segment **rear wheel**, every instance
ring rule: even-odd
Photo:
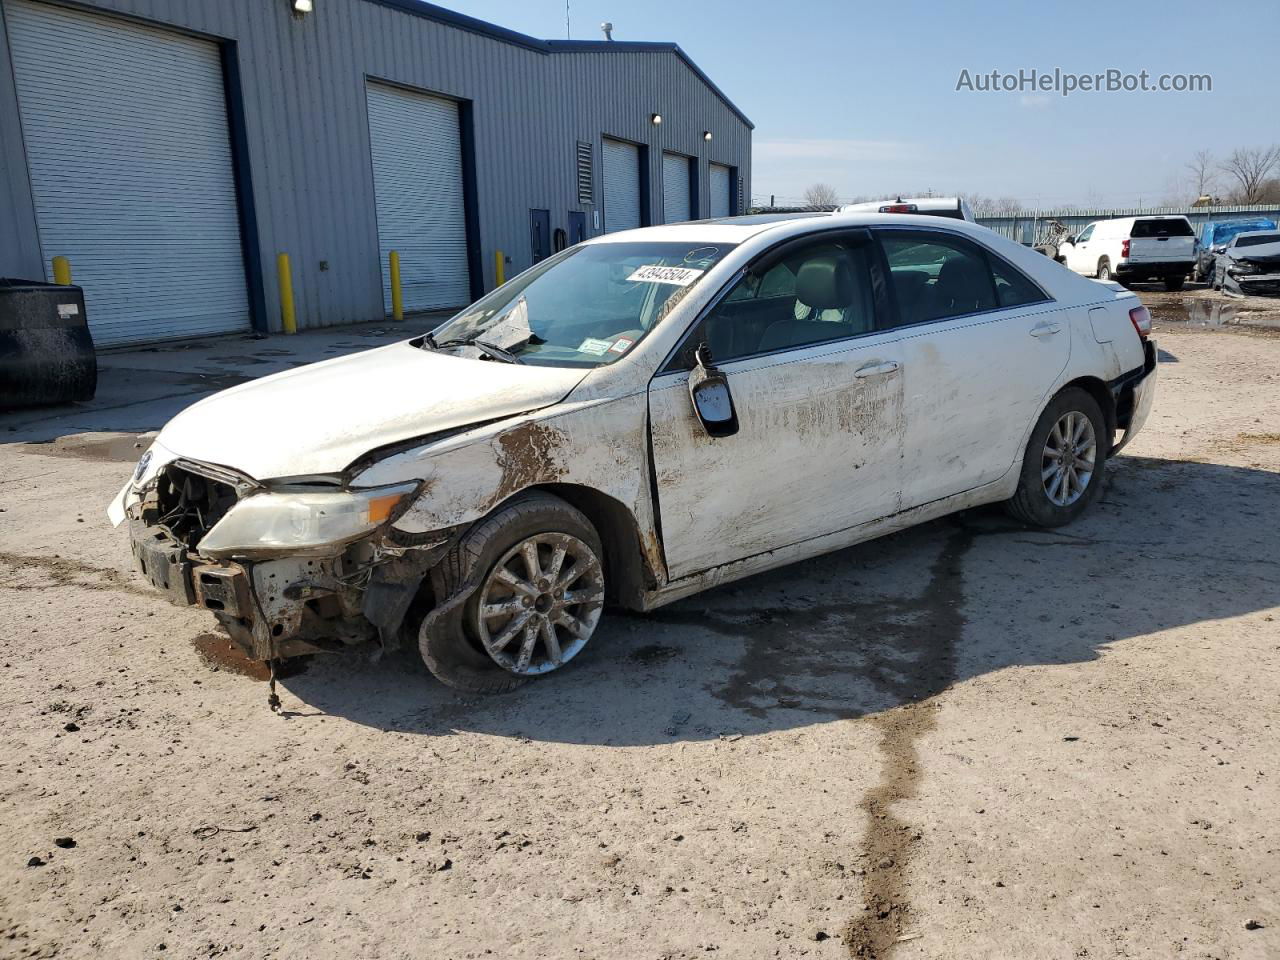
[[[1008,510],[1017,519],[1032,526],[1055,527],[1071,522],[1084,512],[1099,492],[1105,471],[1105,456],[1110,446],[1105,433],[1105,419],[1097,402],[1086,390],[1072,387],[1058,393],[1044,410],[1029,438],[1017,491],[1007,503]]]
[[[565,665],[585,647],[599,622],[605,599],[603,552],[597,532],[583,513],[559,498],[539,491],[511,502],[471,529],[432,574],[435,597],[450,598],[424,620],[419,639],[421,654],[429,670],[446,685],[470,692],[503,692]]]
[[[1108,281],[1112,279],[1111,267],[1108,259],[1104,257],[1099,260],[1097,269],[1096,278],[1102,281]]]

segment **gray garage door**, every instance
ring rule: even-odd
[[[642,226],[640,195],[640,168],[639,149],[634,145],[605,138],[603,142],[603,168],[604,232],[611,232],[636,228]]]
[[[4,3],[42,252],[46,263],[59,254],[70,258],[74,281],[84,287],[90,325],[96,344],[106,346],[241,331],[250,323],[220,56],[214,44],[109,18],[21,0]]]
[[[386,310],[391,311],[388,253],[393,250],[399,251],[405,311],[460,307],[470,302],[459,111],[454,101],[369,82],[367,93],[379,245]]]
[[[682,155],[666,153],[663,157],[663,202],[665,223],[676,223],[691,220],[691,183],[689,158]]]
[[[711,163],[710,168],[710,216],[715,217],[723,217],[731,215],[732,203],[731,171],[729,167],[719,164]]]

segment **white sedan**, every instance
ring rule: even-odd
[[[128,520],[138,569],[175,602],[204,606],[254,656],[267,661],[356,645],[417,643],[431,672],[453,687],[500,691],[567,664],[590,641],[606,603],[646,611],[699,591],[981,504],[1003,501],[1019,521],[1045,527],[1071,522],[1100,492],[1107,460],[1142,426],[1153,400],[1156,364],[1148,314],[1131,292],[1076,275],[1046,257],[965,221],[904,215],[840,214],[733,218],[617,233],[571,247],[501,286],[426,336],[240,385],[194,405],[167,424],[109,511],[116,523]]]

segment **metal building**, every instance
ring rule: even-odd
[[[102,347],[280,327],[276,255],[288,253],[300,327],[377,319],[390,312],[389,252],[400,256],[405,310],[460,307],[494,286],[500,253],[507,277],[577,239],[636,226],[741,212],[749,195],[751,123],[674,43],[539,40],[416,0],[0,0],[0,276],[50,278],[52,257],[65,255],[85,293],[94,339]]]

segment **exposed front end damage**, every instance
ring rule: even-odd
[[[282,555],[260,552],[251,557],[209,556],[200,549],[210,530],[244,497],[263,492],[259,483],[221,468],[178,459],[160,468],[127,509],[131,545],[136,568],[154,587],[175,604],[199,606],[211,612],[248,655],[258,660],[275,660],[375,643],[385,650],[398,647],[402,625],[425,579],[463,529],[448,529],[428,535],[400,533],[387,521],[370,535],[345,543]]]

